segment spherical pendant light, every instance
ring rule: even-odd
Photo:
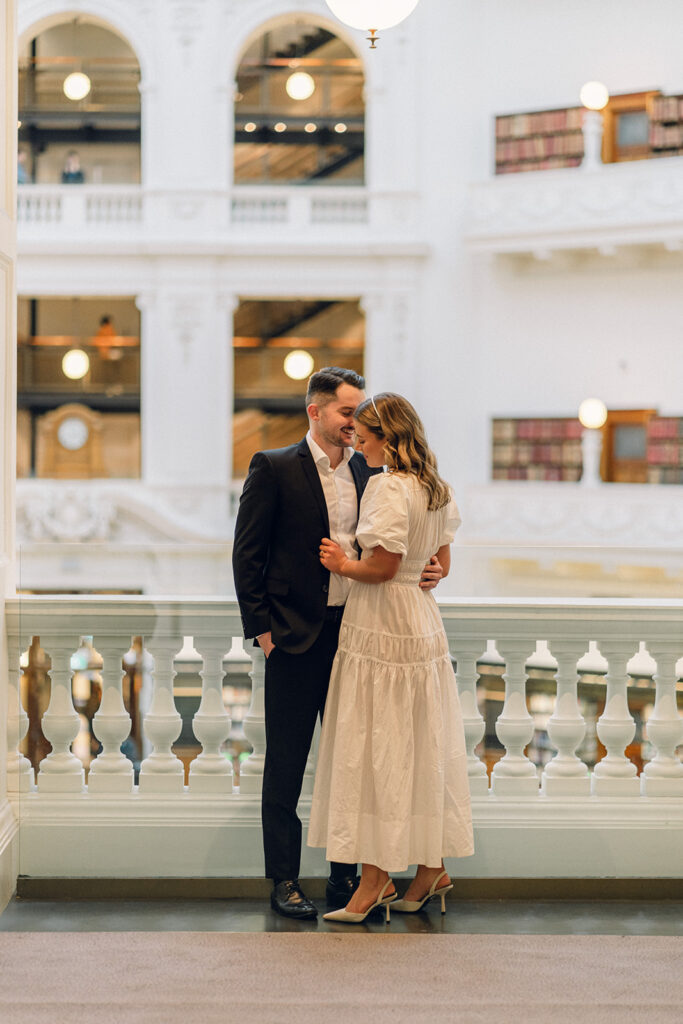
[[[285,373],[292,379],[297,380],[301,380],[313,373],[314,361],[310,353],[304,350],[293,350],[285,357],[284,364]]]
[[[287,79],[285,85],[286,92],[290,98],[299,101],[308,100],[315,90],[315,82],[312,76],[306,72],[298,71],[290,75]]]
[[[370,31],[371,48],[374,48],[377,31],[395,26],[409,16],[418,4],[419,0],[326,0],[327,5],[339,21],[353,28]]]
[[[91,89],[91,82],[89,77],[85,74],[81,72],[73,72],[66,77],[63,84],[63,91],[67,98],[74,101],[78,101],[85,98],[89,93]]]
[[[65,376],[73,380],[78,380],[83,378],[87,374],[90,367],[90,361],[87,353],[80,349],[70,349],[64,356],[62,360],[62,370]]]

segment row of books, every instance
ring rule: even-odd
[[[652,484],[683,484],[683,469],[676,467],[648,467],[648,482]]]
[[[523,466],[533,464],[557,464],[563,466],[582,465],[581,443],[574,441],[565,441],[561,443],[549,444],[533,444],[529,443],[507,444],[498,443],[493,446],[493,466],[507,467],[515,464]]]
[[[683,437],[683,418],[675,417],[653,417],[648,421],[647,428],[647,433],[648,439],[667,439]]]
[[[508,468],[494,467],[492,475],[494,480],[509,480],[554,481],[576,482],[581,479],[582,467],[568,467],[531,465],[526,467],[512,467]]]
[[[558,110],[500,116],[496,117],[495,124],[496,138],[519,138],[530,135],[548,134],[581,129],[583,113],[582,108],[571,108]]]
[[[572,418],[497,418],[492,421],[492,436],[494,441],[537,440],[578,439],[582,436],[582,428],[578,419]]]
[[[679,445],[678,441],[667,441],[663,442],[650,442],[647,446],[646,456],[648,464],[658,464],[683,467],[683,445]]]
[[[496,165],[496,175],[524,172],[548,170],[549,169],[557,169],[580,166],[583,158],[573,157],[552,157],[545,160],[503,163]],[[662,155],[671,155],[671,151],[662,151]]]
[[[540,159],[552,156],[583,156],[584,148],[582,133],[564,133],[553,136],[536,136],[518,140],[499,141],[496,145],[495,155],[497,163],[513,160],[530,159]]]
[[[683,124],[667,125],[656,123],[650,125],[649,143],[654,148],[675,148],[683,145]]]
[[[683,96],[662,96],[653,98],[651,118],[656,121],[669,122],[683,121]]]

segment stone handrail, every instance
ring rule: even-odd
[[[248,643],[242,651],[236,602],[197,598],[65,596],[9,598],[6,613],[11,685],[8,724],[8,787],[22,823],[22,872],[30,874],[63,874],[65,856],[74,874],[261,874],[259,797],[265,748],[262,654]],[[677,747],[683,742],[683,720],[677,708],[677,680],[683,667],[683,608],[678,601],[580,600],[459,600],[440,605],[456,671],[464,722],[477,842],[476,856],[458,866],[465,875],[663,874],[683,876],[683,768]],[[35,635],[52,660],[50,704],[41,721],[51,747],[34,780],[32,767],[17,748],[29,724],[19,699],[20,655]],[[91,765],[86,786],[83,765],[70,748],[80,726],[71,695],[71,658],[82,636],[90,636],[103,659],[102,699],[92,727],[103,748]],[[121,658],[137,635],[154,662],[154,682],[143,724],[149,750],[135,786],[131,762],[120,751],[132,725],[122,701]],[[231,725],[222,700],[223,660],[235,641],[238,656],[252,659],[252,699],[244,731],[254,750],[241,769],[239,788],[234,786],[229,762],[220,752]],[[174,660],[188,635],[203,662],[201,703],[192,724],[202,750],[190,765],[188,785],[184,785],[183,766],[171,749],[182,725],[173,697]],[[524,752],[535,730],[525,697],[529,671],[538,669],[557,680],[557,697],[546,730],[556,752],[540,773]],[[477,682],[493,668],[504,672],[505,698],[495,729],[504,752],[489,774],[475,751],[485,732],[477,701]],[[578,682],[584,675],[604,677],[607,701],[596,731],[607,752],[591,772],[577,754],[586,728],[577,699]],[[656,694],[646,733],[655,752],[639,776],[625,753],[636,727],[629,709],[629,677],[653,676]],[[304,851],[304,873],[324,871],[320,851]],[[304,820],[310,793],[310,771],[301,803]],[[74,837],[88,834],[87,849],[81,850]]]

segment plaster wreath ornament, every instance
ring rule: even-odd
[[[34,541],[85,542],[110,539],[117,513],[113,503],[101,495],[90,495],[84,489],[70,488],[66,490],[49,490],[27,500],[20,512],[25,524],[28,537]]]

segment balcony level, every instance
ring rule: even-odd
[[[384,193],[361,187],[334,187],[238,186],[214,191],[153,189],[136,185],[29,185],[18,185],[18,242],[21,255],[57,250],[65,253],[108,252],[154,253],[181,244],[185,253],[221,252],[234,247],[241,251],[316,250],[353,251],[357,248],[370,255],[404,246],[409,256],[421,253],[417,197],[411,193]]]
[[[190,878],[259,877],[262,873],[259,804],[265,746],[263,699],[264,660],[259,650],[246,645],[251,666],[251,703],[240,719],[252,753],[239,764],[239,786],[224,747],[231,733],[224,679],[226,660],[245,661],[235,601],[130,597],[59,597],[20,596],[6,602],[6,619],[11,687],[8,720],[8,803],[3,812],[3,831],[17,835],[18,874],[36,878]],[[475,855],[457,864],[458,875],[465,878],[683,878],[683,731],[681,679],[683,656],[679,601],[578,600],[455,600],[440,604],[456,671],[464,723],[475,828]],[[49,660],[49,704],[40,711],[31,706],[32,736],[38,712],[46,745],[37,772],[21,750],[30,722],[19,697],[24,653],[36,636]],[[82,751],[83,710],[77,713],[76,657],[85,638],[101,659],[101,700],[91,723],[95,744],[89,748],[87,781]],[[178,707],[182,689],[174,684],[181,649],[201,663],[201,698],[191,723],[196,741],[194,755],[182,762],[175,745],[184,725]],[[139,653],[143,677],[131,719],[133,684],[127,684],[125,707],[122,668],[134,660],[131,638]],[[321,851],[304,848],[303,876],[321,876],[327,871]],[[300,807],[304,824],[308,817],[314,762],[310,759]],[[140,746],[137,765],[120,751],[133,735]]]
[[[657,246],[676,253],[683,247],[683,156],[657,159],[600,165],[594,170],[575,168],[547,170],[503,175],[470,185],[470,211],[466,233],[471,249],[482,252],[505,254],[529,254],[545,260],[554,253],[597,249],[602,255],[612,255],[620,247]]]

